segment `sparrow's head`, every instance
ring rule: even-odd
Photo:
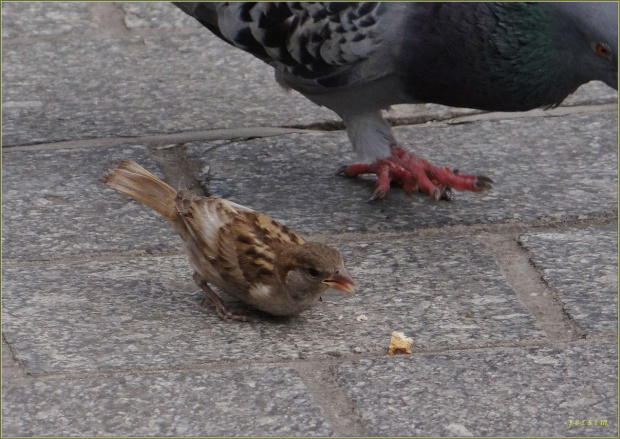
[[[307,300],[314,296],[318,301],[318,296],[328,288],[339,290],[351,294],[355,294],[355,282],[346,270],[341,256],[338,251],[324,244],[313,242],[306,243],[287,249],[284,255],[282,278],[287,289],[293,298],[301,300]]]

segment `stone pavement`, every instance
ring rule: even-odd
[[[365,203],[373,188],[372,179],[347,180],[333,175],[336,168],[354,158],[344,131],[336,115],[276,86],[271,69],[249,55],[226,45],[168,3],[2,3],[2,269],[2,435],[12,436],[618,436],[617,93],[601,84],[588,84],[555,110],[508,114],[490,113],[432,105],[398,106],[390,112],[399,139],[433,161],[494,178],[496,188],[484,194],[458,193],[456,201],[439,203],[393,190],[383,202]],[[297,318],[277,319],[256,314],[253,324],[225,323],[198,306],[201,297],[177,236],[160,216],[99,183],[97,178],[122,157],[130,157],[174,185],[222,196],[265,212],[311,238],[330,243],[341,251],[361,291],[349,299],[334,294]],[[411,355],[387,356],[387,348],[392,330],[402,331],[414,340]]]

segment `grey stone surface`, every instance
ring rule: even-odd
[[[158,37],[131,37],[120,39],[29,43],[3,46],[3,145],[38,143],[96,137],[127,136],[220,128],[306,124],[337,119],[331,111],[314,105],[296,92],[285,93],[275,82],[273,69],[252,56],[229,46],[215,37],[202,33],[198,35],[177,35]]]
[[[18,381],[22,377],[22,372],[19,367],[18,363],[13,357],[9,344],[5,342],[3,337],[2,342],[2,348],[1,363],[2,371],[1,375],[2,377],[2,387]]]
[[[617,332],[618,324],[618,241],[617,226],[576,230],[549,232],[537,232],[521,235],[520,240],[531,253],[534,264],[542,270],[545,281],[557,293],[563,304],[565,311],[590,335],[603,335]]]
[[[124,22],[128,29],[136,31],[144,29],[159,29],[163,31],[167,31],[171,29],[181,30],[198,34],[208,32],[210,32],[197,21],[173,5],[169,2],[115,2],[125,13]]]
[[[95,30],[97,26],[90,13],[90,4],[86,2],[31,2],[3,2],[1,10],[2,22],[2,39],[8,39],[26,36],[40,36],[63,35],[71,33],[80,33]],[[3,65],[5,60],[3,56]]]
[[[215,436],[332,436],[332,431],[295,370],[278,367],[259,367],[220,372],[184,372],[150,376],[131,376],[73,381],[39,382],[26,386],[9,386],[2,389],[3,437],[28,436],[192,436],[196,437]]]
[[[442,120],[472,114],[485,113],[479,110],[464,108],[450,107],[434,104],[424,104],[410,105],[405,104],[392,106],[385,114],[387,118],[396,121],[410,121],[413,123],[419,123],[429,120]],[[593,81],[582,86],[573,94],[566,98],[561,106],[570,106],[611,103],[617,102],[617,91],[599,81]]]
[[[198,307],[202,295],[191,279],[191,270],[185,257],[152,257],[41,266],[5,266],[3,276],[2,315],[3,333],[27,371],[33,374],[58,372],[124,369],[140,365],[164,367],[236,360],[251,361],[273,361],[285,359],[308,359],[366,353],[385,355],[392,330],[404,330],[414,338],[414,346],[434,349],[463,346],[488,346],[495,343],[545,339],[531,314],[519,303],[490,255],[481,244],[469,238],[419,240],[402,243],[358,243],[339,246],[349,270],[359,285],[360,291],[353,297],[335,294],[297,317],[284,319],[251,312],[256,321],[252,323],[224,323],[211,310]],[[368,320],[358,321],[357,316],[365,314]],[[232,309],[244,307],[232,303]]]
[[[154,159],[144,147],[128,145],[124,147],[54,150],[32,152],[3,150],[2,161],[3,182],[2,187],[2,254],[4,258],[42,259],[87,253],[136,249],[151,251],[182,248],[182,243],[174,231],[160,215],[112,189],[106,187],[97,180],[121,158],[130,157],[161,177]]]
[[[363,360],[336,366],[336,372],[339,383],[353,403],[355,412],[372,436],[435,436],[522,437],[535,436],[550,437],[597,436],[618,437],[618,414],[617,345],[612,343],[554,348],[463,352],[418,356]],[[592,425],[569,427],[569,420],[592,420]],[[594,425],[595,420],[608,420],[607,426]]]
[[[601,103],[610,103],[618,101],[618,92],[602,82],[598,81],[593,81],[583,85],[573,94],[566,98],[566,99],[562,104],[567,106],[582,105]]]
[[[354,156],[345,132],[291,135],[240,142],[206,142],[187,145],[190,158],[201,160],[209,168],[207,188],[210,192],[275,216],[296,230],[305,233],[398,231],[459,224],[492,223],[557,218],[585,218],[615,212],[617,207],[617,112],[546,118],[507,119],[446,126],[416,126],[397,128],[395,134],[400,142],[437,165],[448,165],[465,173],[484,174],[495,180],[492,191],[481,193],[458,192],[454,202],[435,202],[422,195],[407,196],[398,188],[392,189],[384,200],[373,203],[365,203],[374,188],[375,177],[351,180],[334,175],[340,165],[353,162]]]

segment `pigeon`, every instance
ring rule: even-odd
[[[204,306],[211,302],[222,320],[250,321],[249,316],[228,311],[218,295],[209,287],[210,282],[222,291],[272,315],[283,316],[296,315],[309,308],[321,299],[321,294],[330,288],[354,295],[357,285],[345,268],[341,255],[337,250],[323,243],[306,241],[298,234],[264,214],[226,200],[215,197],[201,197],[185,191],[177,191],[138,164],[129,159],[122,159],[115,170],[102,177],[102,182],[148,206],[165,217],[180,235],[188,251],[190,261],[194,269],[194,281],[205,293]]]
[[[315,103],[331,109],[345,122],[347,134],[361,162],[341,167],[338,173],[348,177],[374,173],[378,178],[370,201],[385,197],[392,183],[398,183],[409,194],[419,191],[435,199],[453,199],[453,190],[481,191],[492,188],[493,181],[485,176],[463,174],[446,166],[438,167],[400,146],[381,112],[396,104],[432,103],[491,111],[523,111],[557,106],[581,85],[594,79],[618,89],[618,2],[492,2],[359,2],[254,2],[250,3],[176,2],[176,6],[194,18],[223,40],[257,57],[274,68],[276,79],[283,87],[296,90]]]

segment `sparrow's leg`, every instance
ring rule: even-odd
[[[201,307],[206,308],[208,305],[208,299],[213,304],[219,317],[226,322],[233,320],[247,322],[252,321],[250,317],[240,314],[235,314],[227,311],[222,301],[217,295],[200,276],[196,271],[193,276],[197,285],[204,291],[206,296],[201,303]]]
[[[409,194],[419,190],[436,200],[442,199],[450,201],[453,197],[452,189],[461,190],[479,191],[492,188],[493,181],[489,177],[482,176],[459,174],[457,170],[452,170],[447,167],[437,167],[425,160],[393,144],[391,148],[392,153],[391,157],[379,160],[369,164],[354,164],[342,167],[338,170],[338,174],[350,177],[356,177],[362,174],[375,174],[379,177],[374,191],[369,201],[383,198],[387,194],[391,182],[401,183],[404,191]]]

